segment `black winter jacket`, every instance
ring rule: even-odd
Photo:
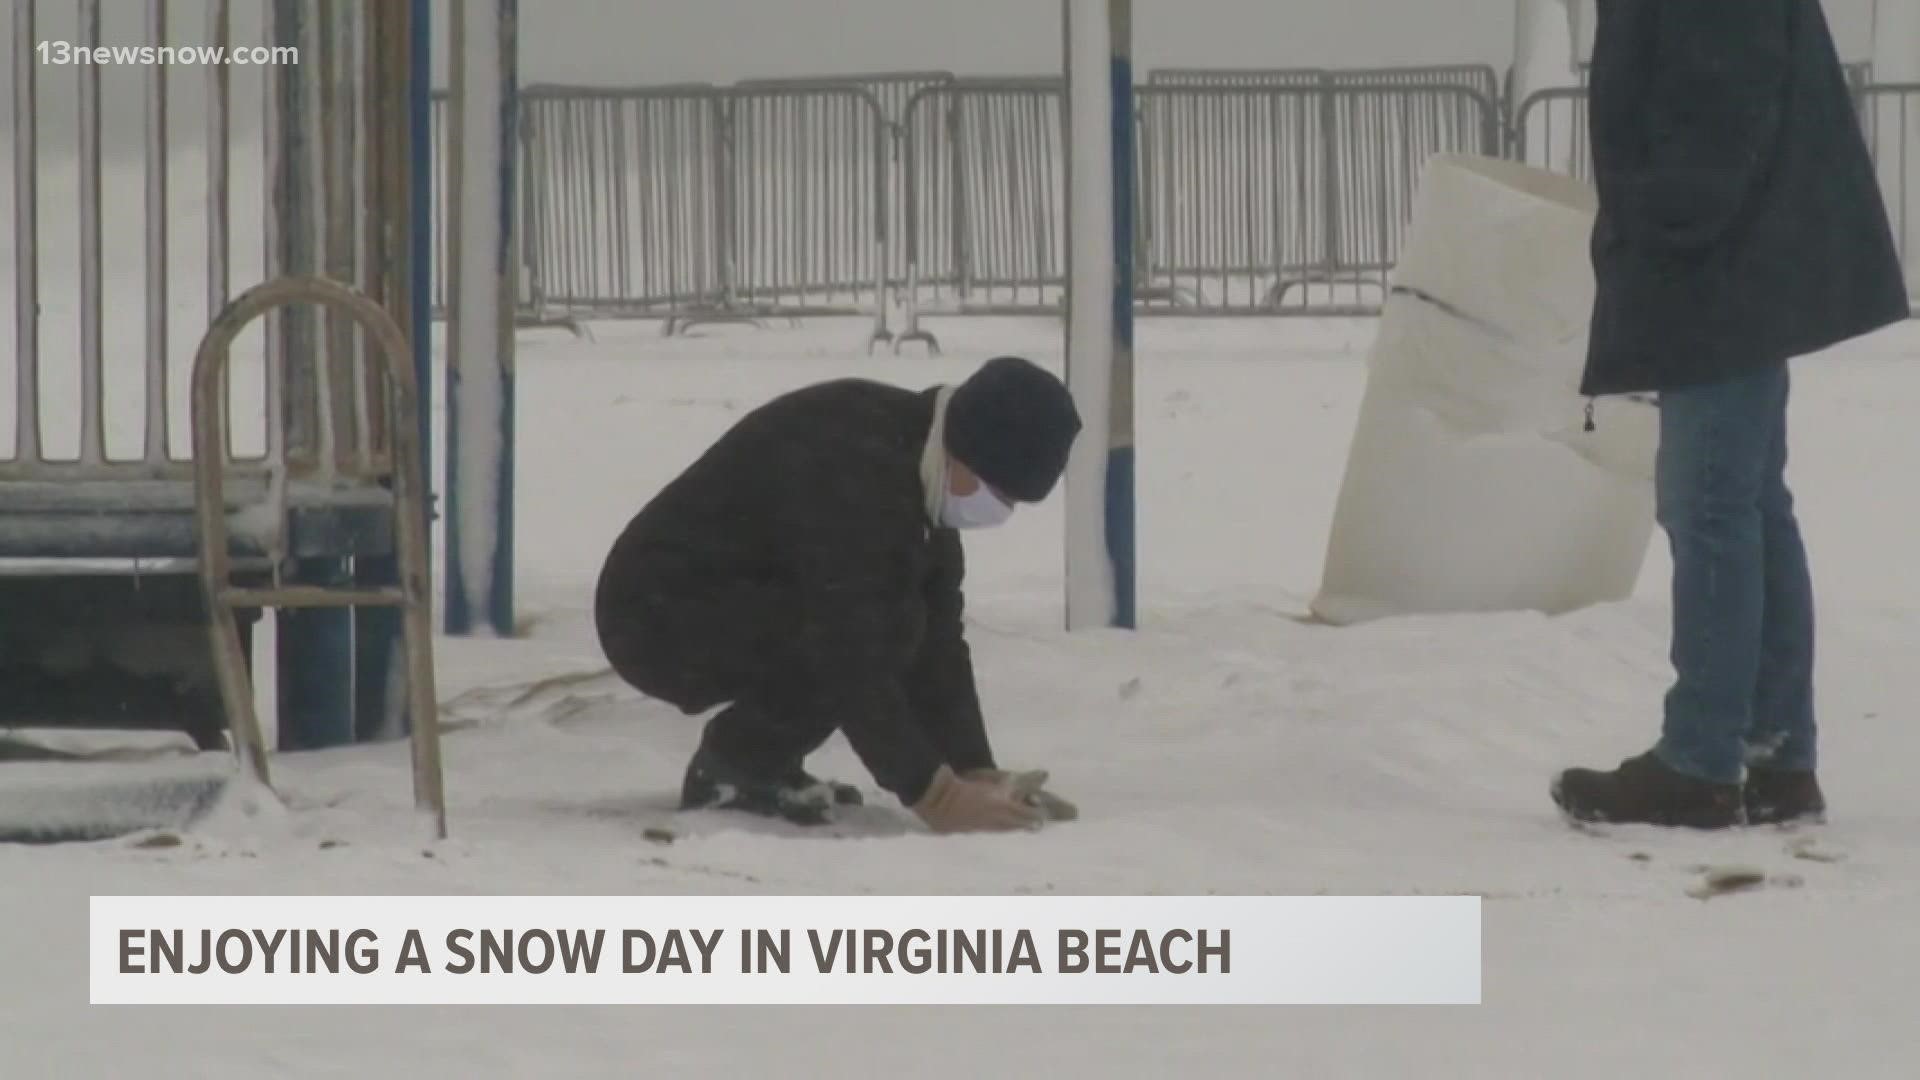
[[[918,462],[932,422],[935,390],[913,391],[866,380],[844,379],[802,388],[752,410],[637,514],[617,540],[604,566],[596,598],[596,618],[610,658],[630,681],[692,713],[752,691],[757,682],[804,687],[804,707],[830,716],[879,784],[909,804],[918,800],[940,763],[961,770],[993,766],[962,626],[964,557],[958,533],[928,523]]]
[[[1713,382],[1822,349],[1906,318],[1909,303],[1886,211],[1820,0],[1599,0],[1590,92],[1592,145],[1600,208],[1591,244],[1597,291],[1583,393],[1598,395],[1673,389]]]

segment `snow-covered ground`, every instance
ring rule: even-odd
[[[1792,470],[1820,590],[1819,692],[1833,825],[1801,833],[1584,835],[1560,823],[1545,795],[1550,773],[1569,764],[1610,764],[1652,738],[1666,679],[1666,558],[1658,535],[1633,600],[1556,619],[1524,615],[1398,620],[1339,630],[1297,622],[1316,586],[1373,330],[1370,321],[1143,322],[1138,396],[1141,630],[1063,633],[1059,498],[969,542],[971,631],[993,736],[1007,764],[1048,768],[1083,819],[1033,835],[933,838],[879,793],[838,738],[816,759],[817,771],[862,784],[870,806],[825,835],[670,808],[699,724],[603,678],[587,610],[603,550],[646,497],[749,407],[788,387],[851,373],[917,385],[959,378],[990,355],[1019,351],[1059,370],[1062,343],[1055,322],[941,320],[948,357],[864,355],[859,321],[707,329],[663,339],[654,324],[595,324],[595,341],[531,332],[519,343],[518,577],[525,639],[440,641],[451,840],[426,851],[410,819],[407,746],[391,744],[277,758],[276,777],[296,812],[273,824],[219,825],[167,848],[130,841],[0,850],[0,1075],[18,1077],[1009,1075],[1893,1077],[1913,1075],[1912,974],[1920,959],[1920,805],[1913,796],[1920,686],[1920,578],[1911,559],[1920,522],[1920,322],[1797,363]],[[1485,1004],[1461,1009],[419,1009],[91,1010],[85,1000],[87,895],[194,893],[1474,893],[1485,897]],[[1702,901],[1688,895],[1706,866],[1750,865],[1773,879],[1766,889]],[[642,837],[661,824],[680,832],[669,846]]]

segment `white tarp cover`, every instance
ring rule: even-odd
[[[1589,245],[1595,202],[1591,187],[1570,178],[1501,160],[1444,154],[1430,159],[1419,188],[1409,234],[1369,360],[1369,378],[1332,524],[1321,590],[1310,605],[1317,619],[1344,625],[1393,615],[1533,611],[1555,614],[1627,597],[1639,577],[1653,529],[1653,463],[1658,433],[1658,412],[1648,400],[1607,397],[1594,402],[1595,432],[1584,431],[1587,400],[1579,395],[1593,294]]]

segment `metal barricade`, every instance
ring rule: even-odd
[[[885,292],[889,260],[890,162],[895,142],[877,95],[862,88],[820,81],[720,88],[697,84],[639,88],[533,86],[521,93],[523,194],[518,210],[523,322],[569,316],[664,319],[669,332],[700,322],[758,319],[769,315],[874,314],[874,339],[886,340]]]
[[[1438,86],[1458,87],[1471,91],[1490,102],[1498,104],[1502,91],[1502,76],[1489,64],[1457,64],[1394,68],[1342,69],[1329,71],[1330,82],[1337,86],[1348,86],[1416,88]]]
[[[720,260],[724,211],[721,173],[722,103],[711,87],[691,85],[653,88],[530,87],[521,94],[524,192],[521,207],[522,292],[535,313],[615,317],[662,316],[687,308],[718,303],[726,288]]]
[[[907,324],[900,342],[929,339],[921,319],[935,314],[1054,314],[1063,309],[1066,266],[1066,103],[1060,78],[956,79],[944,71],[760,81],[732,87],[597,88],[535,87],[523,93],[522,304],[528,314],[665,318],[670,329],[700,321],[817,314],[873,314],[873,340],[887,340],[889,308],[904,302]],[[1363,313],[1377,310],[1426,158],[1445,151],[1500,155],[1585,179],[1592,174],[1584,88],[1541,90],[1509,109],[1499,75],[1484,64],[1362,71],[1225,69],[1154,71],[1138,90],[1136,294],[1143,314]],[[1911,87],[1863,85],[1857,91],[1888,185],[1889,208],[1909,249],[1913,246],[1912,121],[1874,119],[1913,110]]]
[[[1408,82],[1371,84],[1309,73],[1245,73],[1223,85],[1160,83],[1140,91],[1152,183],[1144,206],[1148,285],[1176,299],[1172,307],[1142,309],[1182,314],[1364,313],[1377,311],[1401,243],[1422,167],[1433,153],[1496,153],[1500,137],[1495,99],[1469,85]]]
[[[1297,68],[1162,68],[1151,71],[1146,85],[1156,88],[1177,88],[1251,86],[1260,87],[1286,86],[1295,87],[1344,86],[1394,87],[1461,86],[1496,102],[1502,94],[1501,76],[1488,64],[1463,64],[1355,69]]]
[[[947,71],[907,71],[796,78],[748,80],[737,84],[740,88],[764,91],[788,89],[849,88],[864,91],[877,99],[885,125],[888,144],[886,185],[887,197],[887,280],[890,302],[899,302],[906,285],[906,247],[898,239],[906,235],[906,173],[908,149],[907,112],[916,94],[927,87],[953,84],[957,76]]]
[[[716,306],[689,312],[680,323],[773,315],[874,315],[873,341],[890,340],[886,318],[887,162],[891,143],[878,99],[867,91],[847,86],[736,89],[726,94],[725,163],[720,172],[724,189],[724,294]]]
[[[1387,69],[1162,69],[1152,72],[1141,94],[1141,243],[1136,292],[1151,314],[1153,301],[1169,300],[1168,313],[1226,314],[1295,309],[1324,313],[1375,310],[1405,225],[1421,166],[1437,152],[1500,152],[1500,76],[1488,65],[1441,65]]]
[[[1307,259],[1302,246],[1318,207],[1326,202],[1326,140],[1317,129],[1323,118],[1318,96],[1229,98],[1229,107],[1208,109],[1205,97],[1190,93],[1216,88],[1320,88],[1329,74],[1321,69],[1154,69],[1137,101],[1138,198],[1135,293],[1148,304],[1167,300],[1179,309],[1194,310],[1207,306],[1191,286],[1177,281],[1184,274],[1216,274],[1223,279],[1253,280],[1259,268],[1277,265],[1263,247]],[[1231,164],[1212,154],[1192,157],[1193,148],[1245,147],[1252,137],[1269,142],[1268,172],[1250,176],[1222,173]],[[1227,218],[1216,231],[1199,228],[1195,218],[1206,211],[1192,193],[1231,191],[1238,183],[1243,199],[1215,201]],[[1260,127],[1268,130],[1262,137],[1249,134]],[[1224,290],[1219,303],[1232,306]],[[1259,303],[1250,296],[1243,307]]]
[[[1256,309],[1268,306],[1272,282],[1290,271],[1329,265],[1327,218],[1332,162],[1327,95],[1318,72],[1235,73],[1204,81],[1162,76],[1139,91],[1138,104],[1143,119],[1140,157],[1148,177],[1141,190],[1143,270],[1136,288],[1153,287],[1170,291],[1180,311]]]
[[[1136,297],[1142,314],[1361,313],[1377,310],[1404,231],[1420,169],[1432,153],[1499,153],[1501,117],[1491,68],[1443,69],[1450,82],[1362,81],[1361,73],[1305,71],[1158,71],[1138,93]],[[909,109],[908,128],[914,149],[907,176],[909,323],[901,341],[935,342],[919,323],[925,313],[1052,314],[1062,309],[1066,261],[1064,106],[1060,80],[969,80],[920,92]]]
[[[1592,179],[1592,162],[1588,115],[1588,91],[1579,87],[1563,87],[1536,91],[1520,103],[1511,121],[1508,156],[1524,164],[1586,180]]]
[[[919,91],[909,106],[906,122],[908,137],[906,260],[909,280],[908,329],[902,341],[922,339],[918,319],[925,312],[1015,314],[1059,311],[1065,274],[1065,207],[1064,82],[1057,78],[963,80]]]
[[[522,296],[533,311],[665,318],[670,330],[693,322],[784,315],[874,313],[874,340],[886,340],[888,306],[905,300],[907,341],[924,339],[923,315],[1056,313],[1065,302],[1065,86],[1060,78],[956,79],[944,71],[756,81],[729,88],[532,88],[523,95]],[[1151,73],[1138,104],[1136,292],[1145,313],[1374,310],[1425,157],[1447,150],[1501,151],[1497,76],[1485,65],[1384,71],[1166,70]]]
[[[1874,158],[1889,219],[1911,278],[1908,287],[1920,297],[1920,83],[1867,85],[1861,89],[1858,97],[1863,126]]]
[[[928,340],[921,318],[937,314],[1054,314],[1063,309],[1066,266],[1066,102],[1061,78],[955,79],[949,72],[905,72],[646,88],[533,87],[522,93],[523,181],[519,211],[522,321],[551,321],[552,315],[664,318],[670,331],[695,322],[815,314],[873,314],[875,340],[886,340],[890,308],[905,304],[905,341]],[[1135,292],[1143,314],[1358,313],[1377,311],[1426,158],[1443,151],[1501,155],[1586,179],[1592,173],[1584,88],[1547,89],[1512,104],[1498,72],[1482,64],[1398,69],[1165,69],[1152,72],[1137,92]],[[1866,115],[1913,108],[1907,88],[1866,85],[1863,65],[1848,66]],[[1910,125],[1877,121],[1876,153],[1897,172],[1911,157]],[[1890,183],[1889,208],[1910,236],[1911,183]],[[435,249],[445,251],[444,225],[436,220]]]

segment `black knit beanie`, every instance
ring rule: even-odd
[[[950,454],[992,487],[1021,502],[1036,503],[1045,500],[1065,470],[1071,447],[1082,426],[1069,391],[1059,379],[1023,358],[1004,356],[991,360],[953,390],[945,422],[945,446]]]

